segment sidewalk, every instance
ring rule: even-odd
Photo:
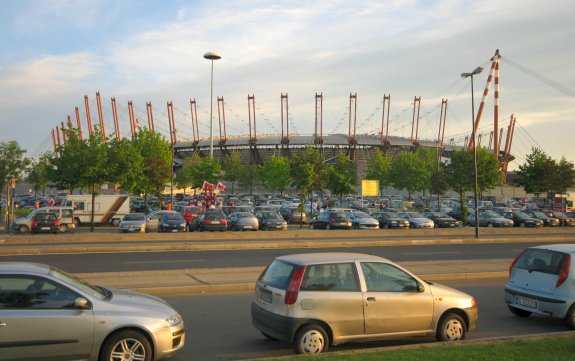
[[[151,294],[164,296],[235,292],[246,292],[253,291],[256,280],[266,266],[258,267],[208,269],[185,269],[158,271],[123,272],[85,273],[75,274],[79,277],[93,284],[113,288],[125,288]],[[422,279],[433,281],[460,279],[501,278],[507,277],[509,264],[513,260],[477,260],[475,261],[440,261],[404,262],[398,263]]]

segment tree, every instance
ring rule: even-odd
[[[62,186],[68,185],[71,190],[77,187],[85,187],[90,190],[92,197],[92,204],[94,204],[97,191],[97,186],[111,181],[110,175],[109,150],[108,145],[103,139],[97,126],[87,140],[80,139],[79,132],[75,129],[69,130],[65,130],[66,136],[66,143],[58,148],[59,156],[51,161],[52,168],[48,175],[57,185]],[[92,207],[91,222],[90,232],[94,232],[94,217],[95,207]]]
[[[318,150],[308,145],[303,153],[299,153],[292,157],[290,164],[290,173],[292,180],[292,185],[301,192],[302,198],[299,209],[303,215],[306,198],[315,190],[320,192],[325,188],[327,179],[327,169]],[[300,220],[300,227],[302,226],[302,222]]]
[[[398,155],[391,166],[390,175],[390,179],[395,188],[402,190],[404,189],[408,191],[410,198],[412,193],[429,188],[430,177],[430,173],[426,167],[424,161],[416,153],[411,152],[407,153],[403,153]]]
[[[140,128],[132,140],[134,147],[144,160],[143,165],[143,177],[141,182],[139,182],[135,188],[135,193],[144,194],[145,203],[147,208],[147,195],[152,194],[161,197],[166,185],[170,180],[172,173],[173,158],[170,144],[163,136],[158,133],[145,128]]]
[[[549,191],[561,194],[566,192],[568,188],[572,187],[575,182],[575,166],[573,162],[567,161],[565,157],[563,157],[559,162],[553,161],[553,164],[551,168],[551,172],[548,174],[549,182]]]
[[[290,176],[290,163],[288,158],[281,156],[277,157],[273,154],[259,169],[259,178],[265,187],[271,190],[282,194],[289,185],[291,181]]]
[[[30,159],[23,157],[26,151],[20,148],[20,147],[16,141],[11,141],[7,142],[0,142],[0,196],[5,187],[7,182],[14,178],[19,179],[30,163]]]
[[[123,190],[133,194],[138,189],[140,184],[144,181],[144,159],[142,155],[135,146],[133,142],[125,138],[117,139],[115,138],[109,141],[109,164],[110,180],[119,184]]]
[[[223,179],[231,182],[231,193],[234,194],[234,186],[236,181],[238,181],[245,166],[241,161],[240,155],[238,151],[234,151],[230,154],[225,156],[222,161]]]
[[[47,152],[40,155],[38,161],[31,161],[26,180],[34,185],[35,196],[39,192],[37,191],[42,190],[42,194],[45,194],[45,186],[49,183],[48,174],[50,166],[50,161],[55,155],[51,152]]]
[[[534,147],[533,146],[531,154],[527,155],[526,162],[519,166],[519,170],[515,172],[514,185],[522,186],[527,193],[532,193],[538,196],[542,193],[546,192],[550,190],[550,182],[549,175],[552,174],[552,170],[554,161],[541,149]]]
[[[357,166],[356,162],[350,160],[349,156],[345,155],[342,151],[340,151],[333,165],[327,167],[327,182],[326,186],[332,193],[340,196],[342,200],[344,195],[349,194],[356,193],[355,189],[357,185]]]
[[[380,195],[382,189],[386,186],[390,184],[390,179],[391,159],[383,154],[381,150],[377,149],[373,157],[369,159],[367,163],[367,167],[366,178],[372,180],[378,180],[380,187]]]
[[[204,157],[190,163],[190,173],[191,171],[194,187],[201,187],[204,181],[211,183],[216,183],[221,172],[221,165],[215,158],[211,157]]]

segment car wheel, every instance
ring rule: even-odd
[[[524,310],[510,306],[508,306],[510,312],[517,316],[524,318],[529,317],[532,313],[532,312]]]
[[[29,227],[25,225],[22,225],[18,227],[18,232],[22,234],[24,234],[30,232],[30,231]]]
[[[332,228],[330,224],[329,223],[327,224],[325,229],[328,230],[330,230]]]
[[[107,339],[103,345],[100,354],[100,360],[114,360],[118,359],[127,360],[135,360],[152,361],[152,349],[149,341],[145,336],[138,332],[132,331],[121,331],[121,332],[114,334]]]
[[[525,227],[525,223],[523,222],[522,221],[519,225],[519,227]]]
[[[384,229],[389,229],[389,224],[385,223],[383,226]]]
[[[295,353],[300,354],[318,354],[327,351],[329,344],[329,339],[323,327],[317,324],[309,324],[301,327],[296,334],[294,340],[294,344],[293,344]]]
[[[572,330],[575,330],[575,305],[573,305],[569,310],[567,313],[565,320],[567,327]]]
[[[487,227],[492,228],[493,228],[493,224],[491,223],[487,223]]]
[[[464,322],[462,318],[458,315],[454,313],[448,313],[441,318],[438,324],[436,334],[436,339],[439,341],[454,341],[461,340],[465,339],[466,331],[466,327]]]
[[[118,219],[113,219],[111,223],[112,226],[117,227],[119,226],[120,220]]]
[[[61,224],[59,227],[59,232],[62,233],[66,233],[68,231],[68,227],[67,224]]]
[[[313,230],[314,228],[315,230],[315,227],[313,223],[310,223],[309,228]]]
[[[80,218],[76,218],[75,217],[74,222],[75,227],[79,227],[81,224],[80,220],[78,219]]]

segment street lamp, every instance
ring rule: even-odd
[[[470,73],[462,73],[461,76],[463,78],[471,77],[471,92],[472,114],[472,139],[471,139],[473,146],[474,174],[474,200],[475,222],[475,238],[479,238],[479,225],[478,202],[478,182],[477,159],[477,149],[476,144],[475,123],[474,100],[473,80],[473,76],[478,74],[482,72],[483,68],[482,67],[478,67]]]
[[[219,53],[213,52],[207,52],[202,56],[206,59],[211,60],[211,86],[210,109],[210,157],[214,158],[213,157],[213,119],[212,115],[213,109],[213,64],[214,60],[218,60],[221,59],[221,55]]]

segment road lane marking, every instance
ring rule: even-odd
[[[416,252],[412,252],[410,253],[406,253],[404,254],[411,255],[423,255],[440,254],[460,254],[463,252],[420,252],[414,253]]]
[[[128,264],[146,264],[165,263],[171,263],[190,262],[205,262],[205,260],[196,260],[192,259],[190,260],[177,260],[157,261],[128,261],[123,263]]]

